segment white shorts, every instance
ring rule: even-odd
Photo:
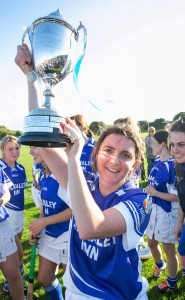
[[[35,188],[33,183],[32,182],[31,189],[32,197],[36,206],[36,207],[40,208],[42,202],[40,196],[40,191]]]
[[[56,249],[51,246],[49,246],[47,242],[46,244],[44,238],[41,238],[39,241],[39,245],[37,249],[38,249],[37,251],[39,255],[57,264],[58,265],[63,264],[67,264],[68,258],[68,243],[64,243],[61,245],[61,249]]]
[[[0,263],[5,262],[7,257],[11,255],[17,251],[17,248],[14,236],[11,230],[11,228],[9,224],[9,219],[4,220],[6,221],[0,222]]]
[[[24,225],[25,222],[24,217],[24,211],[15,211],[7,208],[9,215],[9,222],[14,235],[16,235],[21,232],[22,232]]]
[[[152,212],[151,214],[149,223],[146,232],[146,234],[151,240],[153,236],[155,240],[159,242],[166,243],[178,244],[174,234],[174,229],[177,222],[178,214],[178,212],[174,213],[175,211],[168,213],[164,211],[161,207],[153,203],[152,208]]]
[[[90,300],[88,299],[96,300],[100,300],[100,298],[93,297],[80,295],[74,294],[70,291],[67,289],[66,288],[65,295],[65,300]],[[145,294],[139,298],[136,299],[138,300],[148,300],[148,296]]]

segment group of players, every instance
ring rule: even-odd
[[[67,145],[66,149],[30,147],[30,153],[36,166],[41,164],[38,181],[34,181],[41,200],[41,209],[40,218],[33,221],[29,226],[30,234],[30,244],[38,242],[39,266],[38,278],[49,299],[63,299],[62,288],[55,274],[58,265],[62,265],[64,272],[63,281],[66,289],[65,294],[65,300],[90,299],[131,299],[147,300],[148,281],[141,276],[142,263],[139,258],[140,241],[146,232],[148,238],[148,242],[156,264],[158,278],[165,265],[158,242],[162,242],[166,254],[169,275],[166,282],[158,286],[160,292],[172,292],[177,290],[177,274],[178,264],[175,251],[175,239],[173,233],[178,214],[174,207],[178,200],[176,188],[180,199],[178,226],[176,233],[178,237],[183,230],[184,208],[183,200],[184,196],[185,124],[183,120],[173,124],[171,128],[171,147],[169,151],[169,135],[167,131],[161,131],[154,134],[153,148],[157,157],[148,179],[148,186],[145,190],[137,187],[135,180],[135,173],[143,159],[144,151],[144,145],[137,125],[132,122],[126,122],[114,124],[103,131],[100,137],[96,142],[85,120],[79,114],[66,119],[66,123],[61,123],[61,130],[66,134],[70,134],[73,139],[73,144]],[[4,245],[0,246],[0,265],[6,280],[3,290],[9,291],[13,299],[24,300],[24,276],[22,260],[23,252],[20,240],[23,227],[24,189],[27,185],[24,167],[17,163],[20,147],[16,140],[11,137],[6,137],[1,142],[2,157],[1,162],[1,175],[0,230],[3,234],[4,240]],[[38,107],[38,101],[35,73],[31,71],[32,61],[27,45],[21,45],[18,49],[15,61],[27,77],[28,85],[28,97],[29,111]],[[22,204],[18,207],[16,197],[20,197]],[[177,172],[175,178],[174,157],[177,165]],[[181,250],[183,250],[183,237],[179,244]],[[171,157],[170,150],[172,150],[174,158]],[[3,206],[7,203],[7,209]]]

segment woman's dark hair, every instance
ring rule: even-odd
[[[185,117],[180,117],[180,118],[172,123],[170,127],[170,132],[181,132],[185,133]]]
[[[154,137],[156,141],[160,144],[164,142],[167,146],[167,148],[170,148],[169,134],[167,130],[159,130],[161,131],[157,131],[154,135],[153,137]]]
[[[180,118],[172,123],[170,127],[170,131],[171,133],[174,132],[181,132],[185,134],[185,117],[180,117]],[[183,172],[182,171],[182,164],[176,162],[176,174],[178,177],[182,177]]]

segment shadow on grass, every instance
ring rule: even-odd
[[[183,289],[180,285],[178,291],[176,291],[172,293],[165,293],[161,294],[158,290],[158,289],[157,285],[156,285],[151,288],[150,289],[147,294],[149,299],[150,300],[172,300],[181,299],[185,299],[185,295],[184,288]]]
[[[147,278],[148,282],[149,282],[150,288],[147,294],[149,299],[150,300],[178,300],[184,300],[185,298],[185,279],[182,277],[181,272],[182,271],[179,271],[178,276],[178,280],[177,284],[178,286],[178,290],[172,293],[165,293],[161,294],[158,290],[158,285],[162,283],[167,276],[167,274],[161,277],[157,280]]]

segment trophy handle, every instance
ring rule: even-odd
[[[85,26],[80,22],[79,27],[78,25],[76,38],[78,41],[79,33],[79,32],[82,28],[83,30],[83,42],[81,47],[80,52],[75,65],[73,75],[73,80],[76,88],[79,92],[78,81],[78,77],[81,64],[85,54],[87,41],[87,30]]]
[[[73,32],[72,34],[71,32],[70,43],[69,47],[68,56],[66,62],[61,73],[61,74],[63,78],[67,75],[73,71],[74,70],[69,71],[67,70],[69,65],[71,61],[72,44],[72,42]]]
[[[24,44],[25,40],[25,39],[28,33],[28,35],[31,47],[31,51],[30,49],[31,53],[30,53],[32,57],[33,55],[33,25],[29,25],[31,26],[27,26],[27,27],[23,34],[22,41],[22,45]],[[32,60],[32,71],[36,73],[35,70],[34,62]]]
[[[77,77],[78,79],[78,75],[81,63],[85,54],[86,45],[87,41],[87,31],[84,25],[83,26],[81,22],[77,29],[75,33],[74,30],[71,34],[69,50],[68,54],[69,52],[68,58],[64,67],[61,74],[62,74],[63,78],[64,77],[73,71],[73,70],[67,73],[67,70],[71,60],[72,42],[73,34],[75,35],[74,37],[76,42],[78,42],[79,34],[79,30],[83,29],[83,45],[80,50],[80,53],[74,64],[74,68],[73,68],[75,73],[76,73],[75,78]],[[76,68],[76,72],[75,71]]]
[[[32,51],[33,50],[32,46],[33,42],[33,26],[31,25],[29,26],[27,26],[27,27],[23,34],[22,40],[22,44],[24,43],[27,33],[30,41]]]

